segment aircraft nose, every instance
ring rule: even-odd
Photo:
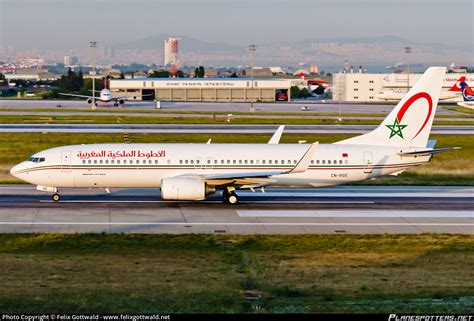
[[[17,178],[21,179],[19,172],[22,170],[23,167],[21,162],[20,164],[18,164],[11,168],[10,173],[13,176]]]

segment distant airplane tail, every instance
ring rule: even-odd
[[[455,83],[448,91],[455,92],[460,92],[462,91],[461,87],[461,83],[466,81],[466,78],[467,77],[463,76],[459,78]]]
[[[370,145],[412,147],[425,147],[427,143],[441,91],[443,81],[446,71],[446,67],[429,67],[422,76],[406,95],[378,127],[369,133],[338,142],[337,144]]]
[[[474,91],[469,87],[465,81],[464,81],[460,83],[461,88],[464,101],[468,101],[469,102],[474,101]]]

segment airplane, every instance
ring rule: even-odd
[[[247,189],[253,191],[282,187],[303,188],[317,188],[351,183],[387,175],[397,175],[408,169],[427,163],[435,154],[458,149],[457,147],[435,149],[436,141],[428,140],[446,69],[445,67],[430,67],[408,93],[377,128],[368,133],[331,144],[307,143],[295,144],[278,144],[283,129],[281,126],[267,144],[159,144],[94,144],[63,146],[40,151],[11,169],[10,173],[15,177],[37,186],[38,190],[53,193],[52,200],[56,202],[61,200],[60,188],[104,188],[108,193],[110,188],[149,188],[160,189],[161,199],[167,201],[200,201],[217,192],[222,191],[223,201],[228,204],[239,204],[238,191]]]
[[[474,92],[468,85],[465,81],[464,81],[460,83],[463,99],[465,101],[461,102],[458,102],[457,104],[462,107],[470,108],[474,108]]]
[[[407,91],[402,89],[387,89],[389,90],[384,90],[377,94],[375,98],[382,99],[388,101],[394,100],[399,101],[406,95]],[[462,76],[455,83],[448,91],[442,91],[439,97],[439,100],[445,100],[454,98],[458,97],[461,90],[459,86],[460,83],[465,80],[466,77]]]
[[[115,107],[119,107],[124,104],[125,104],[125,100],[130,99],[130,97],[113,97],[112,93],[107,87],[107,80],[108,79],[104,78],[104,89],[99,91],[95,90],[100,94],[94,98],[95,97],[84,95],[64,93],[59,93],[60,95],[76,97],[87,98],[87,103],[90,105],[94,104],[94,106],[98,106],[97,102],[101,102],[107,104],[113,102]],[[150,95],[137,95],[142,97]],[[133,96],[136,97],[138,96]]]

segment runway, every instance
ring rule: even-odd
[[[0,124],[0,133],[40,133],[44,132],[57,133],[122,133],[177,134],[263,134],[272,134],[277,129],[277,125],[241,125],[225,124],[221,125],[205,124],[107,124]],[[378,125],[285,125],[285,133],[300,134],[356,134],[365,133],[374,129]],[[445,135],[474,135],[474,127],[467,125],[457,125],[439,126],[433,125],[431,132],[432,134]]]
[[[389,112],[394,108],[395,104],[360,104],[348,102],[337,102],[330,100],[299,99],[289,102],[261,103],[253,103],[257,112],[297,112],[306,113],[300,110],[304,106],[308,107],[308,112],[338,113],[381,113],[385,114]],[[195,102],[161,101],[161,110],[190,111],[203,111],[248,112],[250,109],[250,103],[228,102]],[[92,109],[84,100],[34,100],[0,99],[0,108],[34,108],[38,109],[45,108],[64,109],[84,109],[84,111]],[[125,103],[119,110],[151,110],[155,109],[155,105],[154,101],[131,101]],[[438,108],[435,114],[450,115],[461,114],[454,111]],[[100,105],[96,109],[119,109],[112,106],[107,106]],[[60,108],[56,106],[61,104]]]
[[[202,202],[160,201],[159,190],[147,189],[117,189],[108,194],[102,190],[62,190],[62,200],[58,203],[52,202],[48,194],[38,191],[31,185],[0,185],[0,233],[33,233],[37,232],[60,233],[167,233],[258,234],[359,234],[400,233],[407,234],[430,233],[451,233],[474,234],[474,187],[415,187],[393,186],[347,186],[319,189],[286,189],[268,190],[264,192],[239,191],[241,203],[235,207],[222,203],[219,193]]]

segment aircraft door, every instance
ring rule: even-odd
[[[213,158],[209,157],[207,157],[205,161],[205,165],[207,169],[212,169],[213,167]]]
[[[371,151],[365,151],[364,154],[364,173],[372,173],[373,165],[373,156]]]
[[[71,152],[69,151],[63,151],[61,154],[61,172],[66,173],[72,172],[71,171]]]

